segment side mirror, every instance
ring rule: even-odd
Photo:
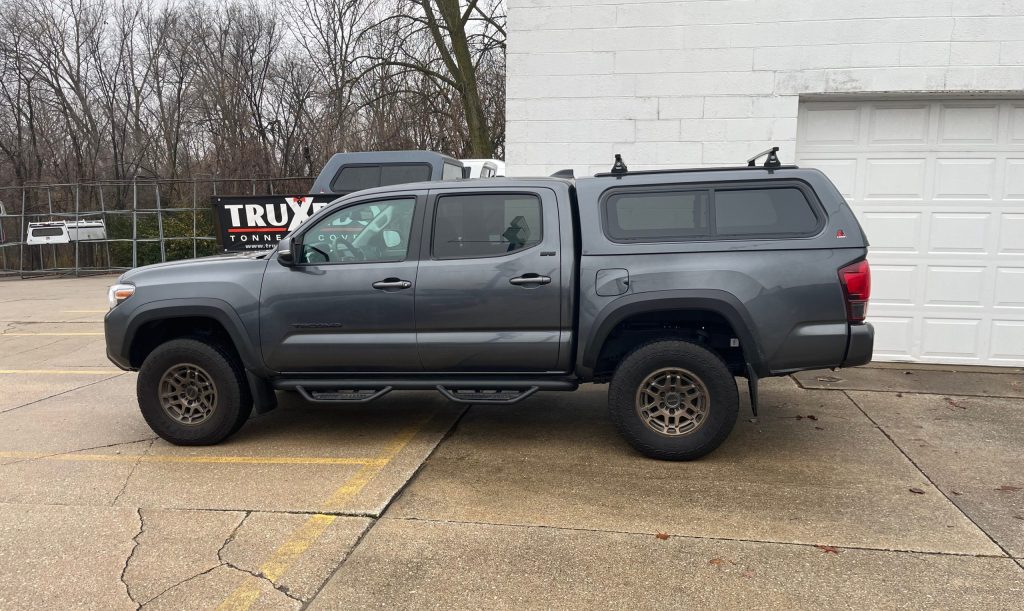
[[[291,237],[286,237],[280,241],[277,252],[277,260],[279,264],[288,267],[295,265],[295,257],[293,253],[293,249],[296,245],[294,241]]]

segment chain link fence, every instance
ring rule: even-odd
[[[67,184],[35,184],[0,188],[0,277],[30,277],[46,275],[80,275],[116,272],[147,264],[216,254],[219,250],[215,235],[214,216],[210,198],[219,195],[306,194],[311,186],[312,178],[298,177],[246,179],[222,179],[214,177],[196,177],[191,179],[173,180],[138,179],[127,181],[107,181]],[[75,239],[60,244],[29,244],[27,239],[30,223],[61,222],[76,227],[79,222],[98,221],[103,225],[103,239]]]

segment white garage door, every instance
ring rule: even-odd
[[[927,100],[905,101],[805,102],[799,110],[797,159],[800,166],[821,168],[843,192],[869,236],[873,288],[868,319],[876,328],[875,359],[1024,366],[1024,100]]]

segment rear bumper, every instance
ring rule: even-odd
[[[850,325],[849,338],[846,354],[841,366],[844,367],[851,367],[865,364],[871,361],[873,350],[874,331],[873,326],[869,323],[858,324]]]

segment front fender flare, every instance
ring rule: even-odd
[[[131,347],[140,328],[145,324],[153,321],[192,317],[206,317],[215,320],[222,325],[230,337],[246,369],[260,374],[265,373],[265,368],[257,348],[251,341],[239,316],[228,302],[214,298],[183,298],[151,301],[140,306],[129,315],[123,339],[121,354],[129,356]]]

